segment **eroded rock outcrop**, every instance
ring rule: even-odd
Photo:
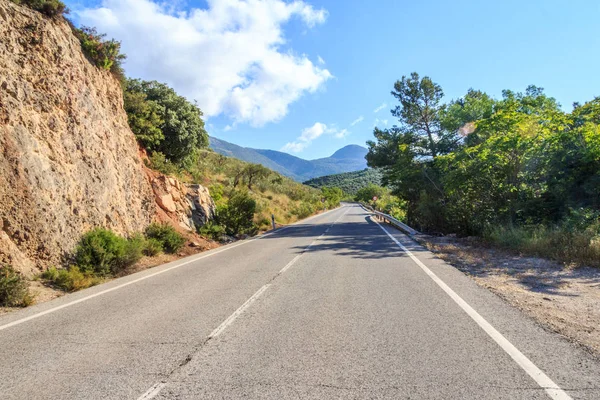
[[[161,174],[149,173],[152,187],[158,209],[159,220],[164,220],[168,217],[182,228],[189,231],[195,230],[195,225],[203,225],[215,217],[215,204],[207,188],[199,184],[189,185],[185,185],[178,180]],[[159,218],[162,213],[163,218]]]
[[[50,20],[38,13],[4,0],[0,0],[0,262],[13,264],[17,268],[29,273],[34,268],[60,263],[63,256],[72,250],[83,232],[100,225],[122,234],[143,230],[155,215],[154,194],[145,174],[134,136],[128,126],[119,82],[108,72],[96,68],[83,55],[80,45],[66,22]]]

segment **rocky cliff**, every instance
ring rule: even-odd
[[[64,20],[49,20],[39,13],[4,0],[0,0],[0,263],[9,263],[26,274],[51,265],[59,265],[72,250],[83,232],[95,227],[105,227],[124,235],[144,229],[157,215],[156,188],[145,172],[135,138],[128,125],[119,82],[108,72],[97,68],[88,61],[70,27]],[[189,220],[192,216],[193,200],[183,203],[168,216],[172,219]]]

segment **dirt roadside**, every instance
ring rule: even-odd
[[[417,234],[414,238],[440,258],[454,266],[475,280],[477,284],[490,290],[537,321],[545,328],[558,333],[600,357],[600,269],[583,267],[572,268],[553,261],[534,257],[528,257],[506,251],[490,248],[471,238],[439,237]]]

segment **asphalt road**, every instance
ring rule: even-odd
[[[236,243],[0,317],[0,399],[340,399],[600,399],[600,361],[556,334],[548,332],[519,312],[391,227],[380,227],[360,206],[349,205],[253,240]]]

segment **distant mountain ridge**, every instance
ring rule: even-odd
[[[368,168],[364,170],[324,176],[305,181],[303,184],[317,188],[321,188],[327,186],[334,187],[338,187],[348,194],[354,195],[361,189],[372,183],[380,187],[382,176],[381,172],[375,169]]]
[[[348,145],[336,151],[332,156],[313,160],[307,160],[282,152],[273,150],[257,149],[239,146],[214,137],[209,137],[209,147],[218,153],[248,162],[261,164],[284,175],[294,179],[299,182],[326,175],[357,171],[367,168],[365,156],[369,150],[358,145]]]

